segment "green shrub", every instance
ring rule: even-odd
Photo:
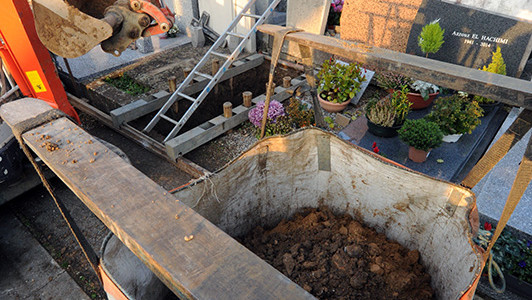
[[[443,37],[445,30],[441,28],[439,23],[439,19],[438,19],[424,26],[418,38],[418,43],[423,53],[425,53],[427,58],[429,53],[436,53],[441,47],[444,42]]]
[[[496,52],[492,52],[492,59],[491,57],[492,62],[487,66],[483,66],[480,70],[502,75],[506,75],[506,65],[502,56],[501,49],[500,47],[497,47]],[[474,96],[474,98],[473,99],[479,103],[483,104],[487,104],[494,103],[495,101],[491,99],[485,97],[479,96]]]
[[[401,140],[408,145],[420,150],[428,151],[437,147],[441,145],[443,136],[443,134],[439,127],[436,123],[428,121],[424,119],[420,119],[416,120],[406,120],[404,124],[398,132]]]
[[[360,68],[358,64],[353,63],[348,65],[341,64],[332,59],[324,62],[320,71],[317,75],[319,80],[318,89],[318,93],[322,99],[335,103],[342,103],[348,101],[353,98],[360,89],[361,83],[367,79],[362,74],[362,68]]]
[[[448,135],[453,134],[462,134],[471,133],[481,122],[479,118],[483,115],[482,110],[476,101],[471,101],[457,94],[440,98],[435,101],[431,112],[425,117],[430,121],[437,123],[440,127],[444,134]]]

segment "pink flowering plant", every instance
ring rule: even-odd
[[[275,123],[280,116],[284,116],[285,114],[284,108],[282,104],[276,100],[272,100],[269,105],[267,120],[272,123]],[[256,107],[250,110],[248,114],[248,118],[253,125],[260,127],[262,122],[265,104],[263,100],[257,103]]]
[[[341,14],[344,4],[344,0],[332,0],[331,2],[331,6],[329,12],[327,23],[327,25],[333,26],[336,25],[340,25],[340,18]]]

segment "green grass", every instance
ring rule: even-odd
[[[117,77],[109,77],[104,79],[104,81],[125,92],[133,96],[137,95],[142,94],[150,90],[150,88],[146,86],[142,85],[138,83],[132,78],[126,74],[124,74]]]

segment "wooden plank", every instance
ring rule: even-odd
[[[214,124],[214,126],[200,133],[195,132],[192,136],[192,139],[187,132],[170,140],[165,143],[167,153],[170,158],[177,159],[183,155],[193,150],[207,142],[217,137],[240,124],[248,119],[248,111],[254,107],[247,108],[243,106],[238,107],[233,109],[234,115],[230,118],[224,118],[223,116],[219,116],[209,121],[209,123]],[[279,93],[272,96],[272,100],[276,100],[282,102],[290,98],[292,94],[285,91],[293,90],[295,87],[306,84],[306,82],[300,82],[298,85],[287,88],[282,88]],[[259,98],[264,95],[255,98],[255,99]]]
[[[90,135],[66,118],[62,118],[29,131],[22,136],[25,142],[49,167],[114,234],[134,253],[179,297],[192,299],[312,299],[312,296],[190,208],[180,202],[176,198],[107,148]],[[61,148],[51,152],[42,147],[41,135],[48,135]]]
[[[479,95],[499,101],[509,105],[524,107],[532,110],[532,84],[528,81],[487,72],[417,56],[369,46],[359,43],[303,32],[288,34],[285,39],[319,50],[365,64],[374,68],[395,71],[414,78],[434,83],[444,87],[467,92],[471,94]],[[258,26],[261,32],[272,35],[285,27],[267,24]]]
[[[122,124],[136,119],[159,109],[167,102],[171,95],[169,94],[162,97],[160,97],[151,101],[137,103],[138,101],[125,105],[110,112],[111,116],[113,119],[113,124]],[[242,59],[243,64],[228,69],[219,81],[219,83],[248,71],[260,65],[264,62],[264,57],[261,55],[253,55],[251,59]],[[200,77],[198,82],[192,84],[185,88],[184,93],[190,95],[197,93],[203,90],[210,80]],[[183,98],[178,96],[178,101]]]
[[[132,140],[141,146],[167,160],[183,171],[195,178],[198,178],[208,173],[208,170],[183,157],[177,160],[172,160],[167,155],[164,146],[160,143],[136,129],[128,124],[124,124],[119,128],[113,126],[113,122],[110,116],[92,106],[85,101],[70,94],[68,94],[68,98],[71,104],[77,109],[94,117],[105,125]]]

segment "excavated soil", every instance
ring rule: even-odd
[[[431,278],[419,261],[420,253],[416,250],[409,250],[396,242],[388,240],[385,235],[365,226],[348,215],[335,216],[327,207],[317,209],[307,209],[295,215],[292,220],[283,220],[274,229],[268,230],[258,226],[241,239],[242,244],[319,299],[434,299],[434,292],[430,285]]]

